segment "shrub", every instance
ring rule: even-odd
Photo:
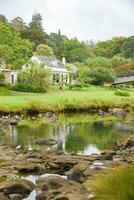
[[[4,74],[1,72],[0,73],[0,84],[4,84],[5,78]]]
[[[33,87],[26,85],[17,84],[13,86],[12,87],[11,89],[16,91],[25,92],[41,93],[47,92],[46,91],[44,88],[40,87],[33,88]]]
[[[130,96],[130,94],[126,91],[116,90],[118,91],[115,91],[114,95],[126,97]]]
[[[37,62],[31,62],[29,63],[27,68],[22,70],[19,75],[18,77],[18,81],[19,85],[21,85],[33,88],[35,90],[37,90],[37,88],[43,88],[45,92],[46,91],[49,90],[49,89],[51,85],[51,74],[50,70],[47,69],[44,65],[40,64]]]
[[[132,166],[123,166],[115,169],[109,170],[105,173],[96,177],[96,179],[91,183],[91,187],[92,187],[95,193],[95,199],[98,200],[133,200],[134,198],[134,167]]]
[[[80,90],[84,87],[83,84],[69,84],[68,87],[69,85],[69,90]]]

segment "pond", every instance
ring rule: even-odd
[[[65,115],[60,115],[55,117],[49,118],[45,116],[35,117],[28,117],[21,120],[17,126],[8,126],[4,127],[4,126],[0,128],[0,145],[5,144],[10,145],[14,147],[20,146],[25,149],[38,149],[43,151],[47,151],[49,149],[50,152],[57,151],[63,151],[66,153],[75,153],[79,154],[90,155],[95,153],[99,154],[102,150],[107,149],[111,149],[115,141],[122,138],[129,134],[133,134],[133,128],[128,126],[125,122],[123,122],[102,117],[97,115],[85,114],[69,114]],[[56,145],[48,147],[48,146],[36,144],[36,140],[40,138],[53,139],[57,141]]]

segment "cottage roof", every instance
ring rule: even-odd
[[[66,67],[61,61],[56,59],[55,57],[51,57],[41,56],[36,55],[31,58],[33,60],[37,60],[38,62],[43,63],[43,64],[48,66],[52,68],[59,68],[66,69]]]

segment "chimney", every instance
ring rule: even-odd
[[[62,59],[62,62],[65,66],[66,64],[66,60],[64,56]]]

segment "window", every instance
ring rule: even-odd
[[[14,75],[12,73],[11,78],[11,83],[14,84]]]

